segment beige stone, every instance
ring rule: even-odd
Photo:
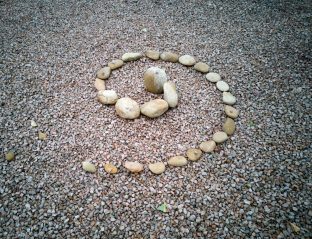
[[[201,143],[199,147],[200,147],[200,149],[204,152],[209,153],[213,152],[216,146],[216,145],[215,141],[211,140],[207,141],[205,141]]]
[[[138,60],[143,56],[141,53],[134,53],[130,52],[132,53],[126,53],[122,56],[122,60],[125,62],[133,61]]]
[[[102,90],[97,93],[97,99],[101,104],[108,105],[115,104],[117,102],[118,98],[118,97],[117,93],[113,90]]]
[[[169,82],[165,82],[163,87],[164,91],[164,100],[168,103],[169,107],[176,107],[178,103],[178,96],[175,83],[171,81],[167,81]]]
[[[155,118],[160,116],[165,113],[168,109],[169,107],[168,103],[164,100],[160,99],[156,99],[145,103],[140,107],[141,113],[151,118]]]
[[[222,143],[228,139],[228,137],[226,133],[221,131],[219,131],[215,133],[214,132],[213,139],[216,143]]]
[[[194,67],[195,70],[203,73],[207,73],[208,72],[210,67],[209,66],[208,64],[201,62],[199,62],[195,64]]]
[[[231,118],[227,118],[223,126],[223,131],[228,135],[233,135],[235,131],[236,128],[234,120]]]
[[[117,69],[123,66],[124,64],[124,62],[122,60],[118,59],[114,60],[112,60],[112,61],[108,63],[108,67],[112,68],[110,69],[113,70]]]
[[[224,81],[221,80],[217,82],[216,85],[217,89],[223,92],[225,91],[229,91],[229,85]]]
[[[118,100],[117,101],[115,106],[116,114],[122,118],[129,119],[134,119],[139,117],[140,113],[140,107],[138,103],[130,98],[126,97]]]
[[[10,151],[11,152],[7,152],[5,156],[6,160],[10,161],[14,159],[15,158],[15,154],[14,153]]]
[[[195,148],[191,148],[189,149],[188,149],[186,153],[189,160],[194,161],[195,161],[199,160],[202,154],[202,151],[199,149]]]
[[[221,80],[221,76],[217,73],[213,72],[208,72],[210,73],[206,74],[206,79],[211,82],[215,83]]]
[[[176,63],[174,62],[178,62],[179,58],[179,55],[171,52],[163,52],[160,56],[160,58],[164,61]]]
[[[97,78],[96,79],[94,85],[95,87],[98,91],[105,90],[105,81],[101,79]]]
[[[234,96],[229,92],[223,92],[223,97],[222,99],[224,103],[230,105],[234,105],[236,102],[236,97]]]
[[[224,109],[227,116],[232,118],[234,119],[238,117],[239,113],[239,111],[233,107],[228,105],[226,105]]]
[[[169,158],[168,163],[169,165],[174,166],[183,166],[187,165],[187,159],[185,157],[181,156],[176,156]]]
[[[182,65],[189,66],[193,66],[196,62],[195,58],[192,56],[188,55],[184,55],[180,57],[179,56],[179,61]]]
[[[104,166],[104,170],[108,173],[112,174],[116,174],[118,171],[117,167],[110,163],[106,163]]]
[[[110,75],[111,71],[111,68],[109,67],[103,67],[105,68],[101,68],[97,73],[97,78],[104,80],[108,79]]]
[[[155,174],[162,174],[165,170],[165,164],[161,162],[157,162],[155,163],[150,163],[148,166],[150,171]]]
[[[40,132],[39,131],[38,136],[39,140],[46,140],[47,138],[47,137],[46,133]]]
[[[157,51],[151,50],[147,50],[145,53],[146,57],[147,57],[153,60],[159,60],[160,56],[160,53]]]
[[[143,171],[143,165],[141,163],[134,161],[136,162],[131,162],[127,161],[126,163],[125,161],[124,167],[130,171],[130,172],[134,173],[138,173],[142,171]]]

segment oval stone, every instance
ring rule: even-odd
[[[10,151],[11,152],[7,152],[5,156],[6,160],[10,161],[14,159],[15,157],[14,153]]]
[[[235,131],[236,128],[234,120],[231,118],[227,118],[223,126],[223,131],[228,135],[233,135]]]
[[[188,149],[186,153],[189,160],[194,161],[195,161],[199,160],[202,154],[202,151],[199,149],[195,148],[191,148],[189,149]]]
[[[105,90],[105,81],[101,79],[97,78],[96,79],[94,85],[95,87],[98,91]]]
[[[159,94],[163,92],[163,86],[164,84],[167,80],[167,76],[165,71],[164,70],[157,67],[149,67],[145,72],[143,77],[144,79],[144,83],[146,90],[152,93]]]
[[[221,76],[217,73],[213,72],[209,72],[206,76],[206,79],[211,82],[215,83],[221,80]]]
[[[102,90],[98,92],[97,96],[97,100],[102,104],[103,104],[107,105],[114,104],[117,102],[118,98],[117,93],[113,90]]]
[[[83,161],[85,162],[82,162],[82,166],[85,171],[88,172],[92,173],[96,172],[96,168],[95,165],[87,161]]]
[[[118,170],[117,167],[110,163],[106,163],[104,166],[105,171],[108,173],[112,174],[116,174]]]
[[[160,58],[164,61],[176,63],[174,62],[178,62],[179,58],[179,55],[171,52],[163,52],[160,56]]]
[[[176,86],[174,82],[170,81],[166,82],[165,82],[163,87],[164,89],[164,100],[168,103],[169,107],[176,107],[178,103],[178,95],[176,90]]]
[[[118,100],[117,101],[115,107],[116,112],[121,118],[130,119],[134,119],[139,117],[140,113],[140,108],[138,103],[130,98],[126,97]]]
[[[181,156],[173,156],[175,157],[171,157],[168,161],[168,164],[172,166],[183,166],[187,165],[187,159],[185,157]]]
[[[152,173],[156,174],[160,174],[164,172],[165,170],[165,164],[161,162],[155,162],[157,163],[152,163],[148,165],[149,168]]]
[[[112,60],[112,61],[108,63],[108,67],[112,68],[110,69],[113,70],[117,69],[123,66],[124,64],[124,62],[122,60],[118,59],[114,60]]]
[[[169,107],[168,103],[164,100],[160,99],[156,99],[145,103],[141,106],[141,113],[151,118],[159,117],[167,111]]]
[[[125,62],[134,61],[140,59],[143,55],[140,53],[126,53],[122,56],[122,60]]]
[[[134,173],[138,173],[142,171],[143,171],[143,165],[141,163],[134,161],[136,162],[132,162],[126,161],[124,165],[124,167],[130,171],[130,172]]]
[[[236,97],[235,97],[229,92],[223,92],[223,101],[225,104],[232,105],[236,103]]]
[[[215,133],[214,132],[213,139],[216,143],[221,143],[225,142],[228,138],[227,134],[225,132],[219,131]]]
[[[159,60],[160,56],[160,53],[157,51],[151,50],[147,50],[145,53],[146,57],[148,57],[150,59],[155,60]]]
[[[193,66],[196,62],[195,58],[192,56],[188,55],[184,55],[179,58],[179,62],[183,65],[188,66]]]
[[[111,72],[111,68],[109,67],[103,67],[105,68],[101,68],[97,73],[97,78],[104,80],[109,78]]]
[[[195,70],[203,73],[207,73],[208,72],[210,67],[209,66],[208,64],[201,62],[199,62],[195,64],[194,67]]]
[[[216,86],[219,90],[225,92],[223,91],[228,91],[229,90],[229,86],[225,81],[221,81],[221,80],[217,82],[216,85]]]
[[[207,141],[205,141],[201,143],[199,147],[200,147],[200,149],[204,152],[209,153],[213,152],[216,146],[216,145],[215,141],[211,140]]]
[[[238,117],[239,113],[239,111],[233,107],[228,105],[226,105],[224,109],[227,116],[232,118],[234,119]]]

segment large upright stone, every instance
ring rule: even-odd
[[[146,90],[152,93],[159,94],[163,92],[163,86],[164,84],[167,80],[167,76],[164,70],[157,67],[149,67],[144,74],[144,83]]]

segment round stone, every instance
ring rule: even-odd
[[[216,143],[221,143],[225,142],[228,138],[227,134],[225,132],[219,131],[215,133],[214,132],[213,139]]]
[[[235,133],[235,129],[236,129],[234,120],[231,118],[227,118],[225,121],[225,122],[223,126],[223,131],[228,135],[233,135],[234,131]]]
[[[118,98],[118,97],[117,93],[113,90],[100,90],[97,95],[97,99],[101,104],[108,105],[115,104],[117,102]]]
[[[140,108],[138,103],[130,98],[126,97],[118,100],[117,101],[115,107],[116,112],[121,118],[130,119],[134,119],[139,117],[140,113]]]
[[[143,165],[141,163],[134,161],[136,162],[132,162],[126,161],[124,165],[124,167],[130,171],[130,172],[134,173],[138,173],[142,171],[143,171]]]
[[[176,107],[178,103],[178,96],[175,83],[171,81],[167,81],[169,82],[165,82],[163,87],[164,91],[164,100],[168,103],[169,107]]]
[[[181,156],[173,156],[175,157],[171,157],[168,161],[168,164],[172,166],[183,166],[187,165],[187,159],[185,157]]]
[[[147,50],[145,53],[146,57],[147,57],[153,60],[159,60],[160,56],[160,53],[157,51],[151,50]]]
[[[157,163],[152,163],[148,165],[148,167],[152,173],[157,174],[162,174],[165,170],[165,164],[161,162],[155,162]]]
[[[195,58],[192,56],[188,55],[184,55],[179,58],[179,62],[183,65],[188,66],[193,66],[196,62]]]
[[[163,52],[160,56],[160,58],[164,61],[176,63],[174,62],[178,62],[179,58],[179,55],[171,52]]]
[[[225,92],[223,91],[228,91],[229,90],[229,86],[225,81],[221,81],[221,80],[217,82],[216,85],[219,90]]]
[[[105,68],[101,68],[97,73],[97,78],[104,80],[109,78],[111,72],[111,68],[109,67],[103,67]]]
[[[10,151],[11,152],[7,152],[5,156],[6,160],[10,161],[14,159],[15,158],[15,154],[14,153]]]
[[[38,136],[39,140],[46,140],[47,138],[47,137],[46,133],[40,132],[39,131]]]
[[[195,70],[203,73],[207,73],[208,72],[210,67],[209,66],[208,64],[201,62],[199,62],[195,64],[194,67]]]
[[[134,61],[140,59],[143,55],[140,53],[134,53],[130,52],[132,53],[126,53],[122,56],[122,60],[125,62]]]
[[[82,162],[82,166],[85,171],[87,172],[94,173],[96,172],[96,168],[95,165],[87,161],[83,161],[85,162]]]
[[[235,97],[229,92],[223,92],[223,101],[225,104],[232,105],[236,103],[236,97]]]
[[[142,114],[151,118],[155,118],[160,116],[165,113],[168,109],[169,107],[168,103],[164,100],[160,99],[156,99],[145,103],[140,107],[142,109],[140,109]]]
[[[205,141],[201,143],[199,147],[200,147],[200,149],[204,152],[209,153],[213,152],[216,146],[216,145],[215,141],[211,140],[207,141]]]
[[[118,170],[117,167],[110,163],[106,163],[104,166],[105,171],[108,173],[112,174],[116,174]]]
[[[239,111],[233,107],[228,105],[226,105],[224,109],[227,116],[232,118],[234,119],[238,117],[239,113]]]
[[[118,59],[114,60],[112,60],[112,61],[108,63],[108,68],[109,66],[111,70],[114,70],[119,68],[123,66],[124,64],[124,62],[122,60]]]
[[[144,74],[144,83],[146,90],[152,93],[158,94],[163,93],[163,86],[164,84],[167,80],[167,76],[165,71],[164,70],[157,67],[151,67],[147,69]]]
[[[96,79],[94,85],[95,87],[98,91],[105,90],[105,81],[101,79],[97,78]]]
[[[186,153],[189,160],[194,161],[195,161],[199,160],[202,154],[202,151],[199,149],[195,148],[191,148],[189,149],[188,149]]]
[[[211,82],[215,83],[221,80],[221,77],[218,73],[210,72],[207,74],[206,75],[206,79]]]

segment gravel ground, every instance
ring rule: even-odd
[[[311,48],[312,6],[310,1],[165,1],[63,1],[41,0],[10,1],[0,0],[1,18],[0,107],[0,149],[3,155],[0,159],[0,238],[311,238],[312,234],[311,103]],[[203,75],[178,64],[151,61],[145,58],[137,62],[132,62],[115,71],[107,82],[107,88],[116,90],[121,97],[129,96],[142,103],[157,96],[145,92],[142,81],[144,71],[151,66],[162,67],[176,84],[181,97],[178,108],[169,110],[163,117],[151,120],[144,117],[131,121],[116,117],[113,107],[102,107],[95,99],[96,92],[93,86],[96,71],[113,59],[120,58],[124,52],[144,51],[148,49],[194,55],[199,60],[206,62],[227,81],[238,100],[236,107],[241,111],[234,136],[216,149],[214,154],[204,154],[201,160],[182,168],[172,168],[159,176],[155,176],[145,168],[144,173],[137,175],[128,174],[120,165],[126,160],[137,160],[145,165],[150,162],[165,161],[171,156],[184,153],[187,148],[197,146],[199,142],[210,138],[215,131],[221,129],[224,117],[220,94],[211,83],[207,82]],[[80,166],[83,160],[90,160],[100,168],[96,174],[86,174]],[[119,174],[107,175],[102,166],[107,161],[119,166]],[[6,162],[4,154],[11,150],[17,155],[14,161]],[[168,204],[168,214],[155,209],[164,202]],[[38,130],[47,133],[47,141],[38,141]],[[30,120],[36,120],[38,128],[30,128]],[[296,235],[292,228],[293,223],[301,229]]]

